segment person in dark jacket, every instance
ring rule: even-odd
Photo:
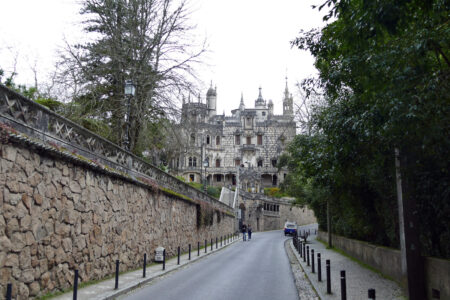
[[[247,241],[246,240],[247,227],[246,224],[243,224],[242,226],[243,240],[243,241]]]
[[[250,224],[249,224],[247,229],[248,233],[248,240],[251,240],[252,233],[252,229]]]

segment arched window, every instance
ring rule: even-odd
[[[209,134],[206,138],[206,144],[208,144],[209,146],[210,142],[210,137]]]
[[[221,163],[220,159],[216,159],[216,167],[220,167],[220,163]]]
[[[197,158],[195,157],[193,157],[193,162],[192,166],[195,167],[197,167]]]
[[[262,141],[263,141],[262,137],[264,137],[260,134],[258,134],[257,137],[257,143],[258,145],[262,145]]]
[[[220,136],[216,136],[216,145],[220,145]]]
[[[192,157],[189,157],[189,159],[188,166],[191,167],[192,167],[193,161]]]

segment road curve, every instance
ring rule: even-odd
[[[284,246],[285,238],[282,231],[270,231],[272,232],[254,233],[251,241],[240,241],[197,262],[193,263],[182,269],[157,280],[149,285],[125,295],[122,299],[128,299],[177,300],[182,299],[186,300],[213,299],[246,299],[271,300],[275,299],[292,300],[298,300],[298,295]]]

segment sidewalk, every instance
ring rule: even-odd
[[[146,278],[143,278],[143,272],[142,268],[138,270],[126,273],[119,276],[119,287],[116,291],[114,288],[115,284],[115,278],[105,280],[78,290],[77,299],[91,299],[95,300],[100,299],[114,299],[155,279],[185,266],[186,265],[223,249],[234,243],[242,240],[242,235],[229,243],[220,245],[220,239],[217,248],[214,240],[213,249],[211,252],[211,246],[208,245],[206,254],[204,247],[200,251],[200,256],[198,256],[198,252],[196,248],[191,251],[191,260],[188,260],[189,253],[180,255],[180,265],[177,264],[177,256],[166,261],[166,269],[162,271],[162,263],[155,264],[147,267],[146,270]],[[51,299],[59,300],[73,300],[73,291],[71,291]]]
[[[310,267],[299,254],[295,248],[291,239],[290,245],[306,275],[321,299],[326,299],[341,300],[341,270],[345,270],[347,299],[368,299],[368,289],[375,289],[376,293],[376,299],[381,299],[385,300],[392,299],[407,299],[399,285],[395,282],[384,278],[380,274],[363,267],[356,262],[344,256],[333,250],[326,249],[326,246],[317,240],[315,235],[311,235],[308,240],[306,245],[309,246],[311,259],[311,249],[314,249],[315,273],[312,273],[312,263],[310,259]],[[331,294],[327,294],[326,260],[330,260]],[[322,281],[318,282],[317,253],[321,254]],[[311,229],[311,233],[316,232]]]

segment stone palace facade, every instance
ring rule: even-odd
[[[283,100],[283,115],[274,115],[274,105],[271,100],[267,101],[262,96],[261,87],[253,108],[246,108],[242,95],[239,108],[232,110],[232,116],[217,115],[217,89],[210,87],[206,95],[206,104],[199,99],[197,103],[183,100],[180,128],[182,139],[182,147],[180,156],[173,162],[177,174],[184,177],[186,181],[202,183],[206,181],[208,185],[234,187],[239,182],[242,190],[250,192],[262,192],[263,188],[270,187],[277,187],[287,174],[287,169],[278,170],[276,166],[279,158],[296,133],[296,127],[293,117],[293,99],[286,84]]]

